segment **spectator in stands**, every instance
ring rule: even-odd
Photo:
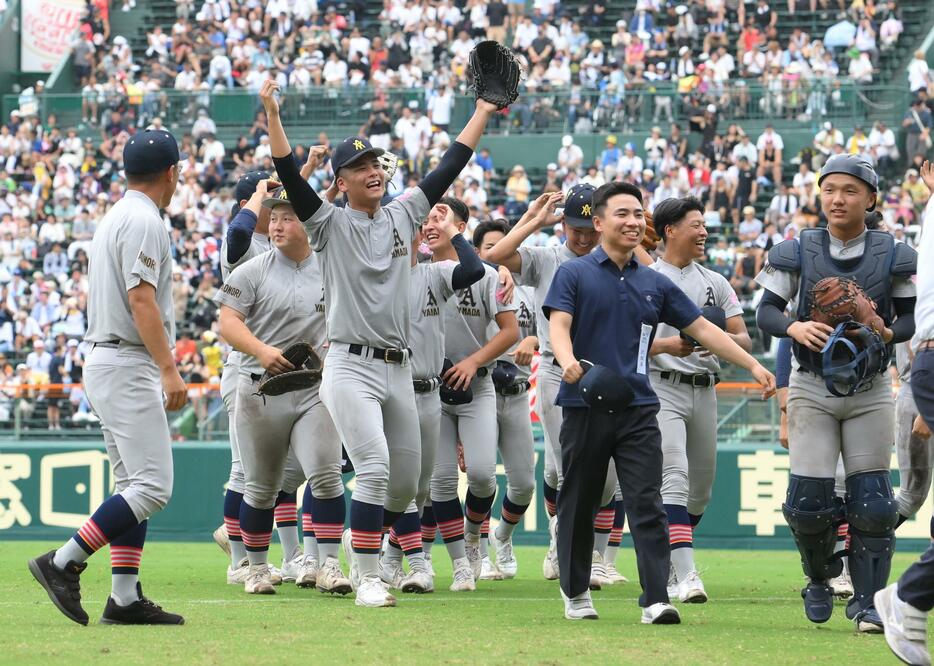
[[[566,135],[562,137],[561,147],[558,152],[557,157],[557,163],[562,174],[573,171],[577,172],[582,168],[584,157],[583,151],[580,146],[576,145],[571,135]]]
[[[909,64],[908,69],[908,78],[909,88],[912,93],[916,93],[921,90],[926,90],[934,81],[923,51],[918,50]]]
[[[909,109],[905,113],[902,123],[906,138],[906,156],[910,163],[919,164],[931,150],[932,144],[932,129],[934,129],[934,119],[931,112],[924,104],[919,97],[914,97],[911,102]]]
[[[29,370],[34,373],[39,373],[48,374],[50,365],[52,360],[52,356],[45,348],[45,343],[43,339],[39,338],[33,342],[33,351],[29,353],[26,359],[26,365]]]

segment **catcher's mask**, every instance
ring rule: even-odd
[[[849,397],[863,389],[868,389],[873,377],[878,374],[889,364],[889,349],[878,335],[871,329],[857,322],[850,321],[839,324],[829,338],[822,350],[822,372],[826,387],[832,395],[839,397]]]

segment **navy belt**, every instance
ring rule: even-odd
[[[399,364],[405,362],[410,351],[407,349],[384,349],[373,347],[368,347],[372,352],[373,359],[381,360],[387,363],[394,363]],[[364,351],[367,347],[360,344],[349,344],[348,349],[349,353],[360,356],[364,356]]]
[[[93,342],[91,347],[118,348],[120,341],[119,339],[115,339],[101,342]]]

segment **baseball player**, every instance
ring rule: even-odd
[[[830,377],[825,378],[822,350],[835,331],[828,325],[810,320],[811,287],[824,277],[844,275],[861,285],[875,303],[884,324],[880,339],[887,345],[909,340],[914,330],[914,286],[910,279],[916,270],[915,251],[883,232],[865,230],[864,214],[875,207],[878,178],[868,162],[862,156],[838,155],[827,161],[818,180],[821,207],[828,221],[827,229],[804,230],[798,239],[783,242],[770,249],[767,263],[755,280],[766,290],[757,312],[757,323],[764,332],[779,337],[792,337],[796,364],[789,382],[787,407],[789,431],[790,481],[783,511],[797,543],[809,581],[802,593],[806,616],[813,622],[826,622],[832,614],[832,589],[826,581],[840,574],[842,566],[833,555],[839,511],[834,499],[834,474],[841,452],[846,472],[846,506],[850,543],[849,566],[855,593],[847,606],[847,614],[861,632],[882,632],[881,622],[873,604],[873,594],[886,585],[894,546],[894,528],[899,517],[888,471],[895,413],[889,377],[884,367],[860,393],[844,398],[828,396]],[[786,317],[784,311],[789,301],[794,301],[795,317]]]
[[[493,504],[496,489],[496,397],[491,376],[497,360],[518,340],[519,331],[515,316],[516,304],[506,304],[497,298],[499,279],[497,270],[484,265],[485,277],[468,287],[457,291],[444,307],[444,351],[451,363],[442,376],[446,386],[458,396],[455,400],[443,397],[440,438],[430,491],[434,514],[455,567],[460,566],[465,556],[475,580],[480,578],[482,569],[481,528]],[[439,234],[430,219],[424,231],[434,262],[454,259],[456,255],[447,236]],[[468,489],[463,512],[457,493],[458,481],[457,442],[462,442]],[[446,197],[443,201],[453,209],[458,230],[466,228],[468,210],[465,203]],[[498,329],[491,330],[490,324],[495,322]]]
[[[441,416],[441,403],[439,391],[444,362],[444,306],[454,295],[456,290],[466,289],[483,277],[485,272],[482,262],[456,226],[454,208],[446,203],[438,203],[432,208],[426,223],[413,239],[411,259],[412,280],[410,290],[411,313],[410,334],[412,374],[420,427],[421,469],[416,497],[405,513],[397,519],[390,532],[388,545],[380,562],[380,577],[391,587],[406,592],[424,593],[433,591],[433,572],[422,550],[420,512],[428,497],[440,434]],[[417,248],[427,236],[436,239],[442,237],[449,239],[459,261],[417,262]],[[454,562],[454,577],[450,590],[455,591],[473,591],[476,583],[465,555]],[[410,574],[403,575],[401,560],[403,553],[409,558]],[[463,205],[452,199],[451,204]]]
[[[433,171],[416,186],[385,206],[379,205],[385,191],[385,175],[377,158],[383,151],[372,147],[364,137],[351,137],[340,143],[330,159],[339,191],[345,195],[347,206],[339,209],[321,199],[299,175],[279,115],[275,81],[264,81],[260,95],[269,120],[271,147],[277,171],[320,259],[328,305],[327,320],[329,351],[321,387],[321,397],[330,412],[356,472],[356,485],[350,508],[351,580],[356,586],[356,604],[366,607],[395,606],[395,599],[377,573],[382,532],[406,510],[417,491],[420,462],[418,419],[409,358],[410,255],[413,236],[432,206],[438,202],[470,158],[496,105],[478,99],[475,113]]]
[[[599,244],[600,234],[593,228],[591,199],[595,188],[587,183],[571,188],[566,197],[560,192],[542,195],[532,202],[528,210],[510,232],[488,251],[487,260],[506,267],[518,276],[517,283],[534,289],[537,337],[541,354],[537,384],[537,410],[543,426],[546,446],[545,498],[556,498],[563,479],[559,439],[562,418],[561,411],[555,404],[561,374],[550,348],[547,322],[541,307],[557,268],[567,261],[589,254]],[[614,496],[616,487],[615,469],[609,468],[601,506],[596,522],[608,523],[607,529],[597,528],[592,583],[594,589],[611,582],[603,573],[602,554],[608,543],[615,512]],[[538,229],[552,226],[559,222],[563,224],[566,234],[566,243],[556,247],[528,247],[521,244]],[[551,541],[543,565],[544,578],[553,580],[558,578],[556,543],[557,518],[553,515],[549,526]],[[547,470],[553,466],[557,487],[549,486],[550,475]]]
[[[110,624],[184,624],[182,616],[166,612],[143,595],[138,576],[149,516],[165,507],[171,495],[173,479],[171,440],[166,412],[183,408],[188,391],[175,365],[172,350],[176,335],[171,285],[172,265],[169,239],[159,210],[169,204],[178,183],[180,155],[175,137],[163,130],[138,131],[126,144],[123,153],[127,192],[105,215],[94,236],[89,253],[89,324],[85,339],[91,348],[86,358],[83,377],[86,397],[100,420],[114,479],[115,494],[102,503],[72,538],[61,547],[29,561],[28,567],[59,610],[68,618],[84,626],[90,621],[80,602],[80,578],[89,557],[109,542],[111,555],[112,589],[100,622]]]
[[[914,515],[926,501],[931,487],[934,458],[934,439],[924,420],[920,416],[913,395],[911,383],[911,368],[914,358],[908,342],[896,346],[895,352],[896,366],[900,383],[896,399],[896,428],[895,443],[898,462],[900,483],[896,498],[899,514],[899,525]]]
[[[657,417],[662,438],[663,472],[661,493],[668,519],[672,570],[679,600],[688,603],[705,603],[708,597],[694,562],[693,529],[700,521],[710,499],[716,468],[717,418],[716,387],[720,365],[716,357],[702,349],[668,324],[660,323],[650,351],[650,380],[661,405]],[[697,263],[704,256],[707,237],[703,203],[692,197],[665,199],[653,211],[654,229],[665,241],[664,252],[651,267],[666,276],[698,306],[708,313],[714,308],[722,312],[729,337],[746,352],[751,351],[751,341],[742,317],[743,311],[733,289],[725,278]]]
[[[343,528],[345,507],[341,474],[341,445],[335,427],[315,387],[275,396],[263,396],[256,390],[263,371],[274,375],[294,369],[281,351],[292,343],[309,341],[323,357],[326,348],[324,290],[317,257],[311,252],[306,234],[283,187],[262,203],[270,209],[269,232],[274,249],[247,261],[232,273],[214,299],[220,306],[221,333],[241,354],[236,407],[236,427],[245,480],[245,493],[241,504],[240,527],[250,564],[244,588],[250,594],[274,594],[267,558],[278,488],[282,487],[286,457],[291,446],[313,489],[314,501],[312,512],[321,566],[316,573],[316,585],[321,592],[348,594],[351,590],[350,581],[342,574],[338,560],[339,536]]]
[[[512,538],[515,528],[526,512],[534,494],[534,444],[529,415],[528,391],[531,362],[539,343],[536,336],[534,294],[530,287],[520,287],[514,290],[515,316],[519,329],[519,340],[498,359],[492,377],[496,395],[497,444],[507,478],[507,491],[502,500],[501,519],[496,528],[489,532],[489,544],[495,552],[495,568],[506,578],[515,578],[518,566],[514,553]],[[509,226],[503,219],[480,223],[473,232],[473,242],[482,259],[487,260],[491,248],[509,233]]]

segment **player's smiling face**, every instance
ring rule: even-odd
[[[581,256],[589,254],[600,241],[600,233],[592,228],[580,228],[565,224],[564,230],[566,238],[566,244],[576,255]]]
[[[350,203],[359,202],[358,205],[371,206],[378,204],[386,190],[385,173],[376,157],[364,157],[341,169],[338,178],[338,187],[340,191],[345,193]]]
[[[422,231],[424,239],[433,253],[445,250],[451,246],[451,241],[447,234],[442,230],[441,225],[444,219],[445,212],[439,205],[435,205],[431,210],[426,221],[422,226]],[[459,231],[463,231],[467,225],[455,217],[454,222]]]
[[[830,226],[854,226],[863,224],[865,214],[874,204],[876,195],[870,189],[868,185],[856,177],[845,174],[829,174],[822,181],[820,187],[820,194],[821,206]]]
[[[279,250],[286,250],[299,247],[303,244],[308,245],[307,234],[292,206],[288,205],[278,205],[270,211],[269,234],[270,240]]]
[[[617,194],[608,199],[601,215],[595,216],[594,221],[595,228],[602,233],[603,239],[609,246],[618,251],[624,253],[633,251],[641,242],[644,236],[646,224],[642,205],[637,198],[630,194]]]
[[[668,237],[666,242],[693,253],[694,258],[700,258],[704,256],[708,234],[703,216],[699,211],[692,210],[676,225],[668,227],[666,231]]]
[[[499,231],[489,231],[484,234],[483,239],[478,250],[479,255],[482,260],[487,260],[490,251],[497,242],[504,238],[504,234]]]

